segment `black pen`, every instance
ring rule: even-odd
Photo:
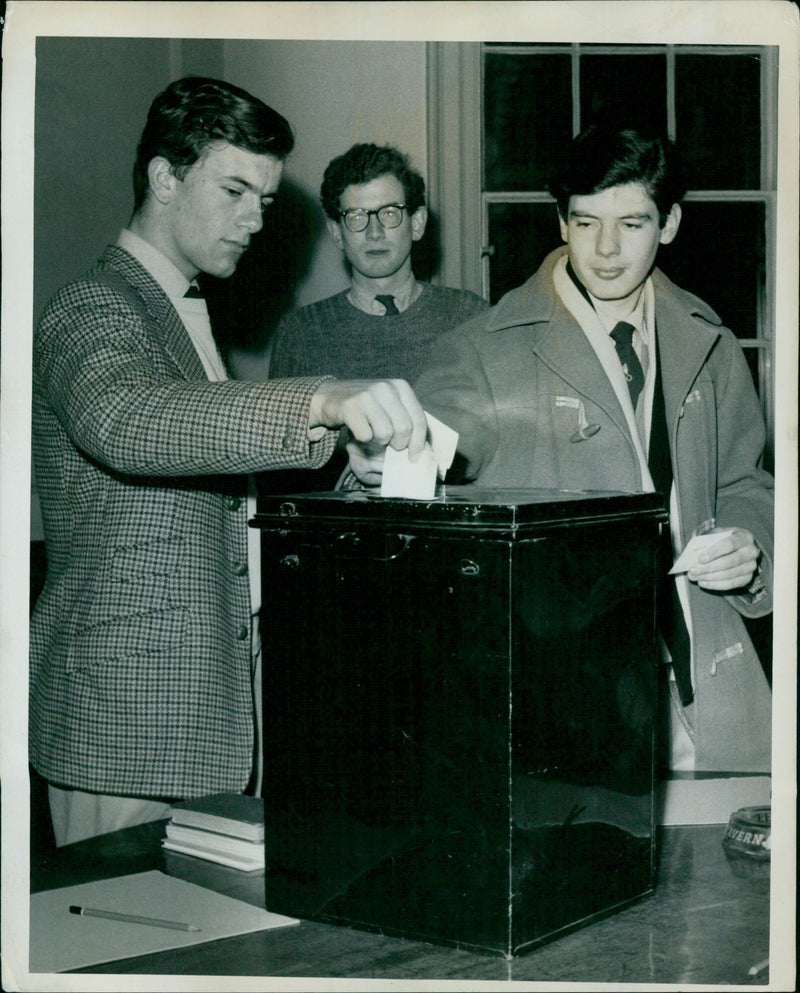
[[[202,929],[193,925],[171,921],[84,907],[72,905],[69,909],[70,913],[82,916],[88,916],[124,922],[158,927],[190,932],[198,932]]]

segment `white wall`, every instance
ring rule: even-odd
[[[286,165],[285,180],[297,186],[316,206],[320,226],[324,215],[318,204],[320,182],[328,161],[359,141],[394,144],[412,157],[412,162],[427,180],[425,43],[396,42],[324,41],[224,41],[223,60],[226,78],[250,91],[288,118],[296,133],[296,147]],[[298,307],[336,292],[348,284],[341,256],[322,227],[306,274],[296,288],[294,302]]]

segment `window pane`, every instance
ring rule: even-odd
[[[545,189],[562,150],[572,137],[570,55],[535,55],[486,53],[484,64],[484,191],[540,191]]]
[[[595,122],[615,127],[631,127],[650,132],[666,133],[666,56],[662,54],[646,55],[621,55],[585,55],[580,59],[581,129]]]
[[[688,54],[676,56],[675,67],[676,89],[676,140],[684,161],[690,189],[758,189],[760,185],[760,59],[758,55],[733,55],[717,56]]]
[[[534,273],[548,253],[562,243],[559,230],[555,203],[516,204],[489,204],[489,243],[495,248],[490,260],[490,303],[496,303],[504,293],[520,285]]]
[[[763,203],[717,203],[687,202],[683,205],[681,225],[675,242],[659,249],[658,266],[680,286],[705,300],[713,307],[727,326],[740,338],[755,338],[758,334],[757,317],[765,270],[765,209]]]

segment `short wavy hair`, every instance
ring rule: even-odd
[[[294,136],[288,121],[280,114],[244,90],[225,81],[197,76],[187,76],[172,83],[153,100],[138,146],[133,170],[134,214],[142,208],[149,190],[148,165],[155,156],[162,156],[170,162],[174,174],[180,178],[199,160],[209,147],[219,141],[258,154],[268,154],[282,161],[294,147]]]
[[[384,175],[390,174],[396,177],[403,187],[405,202],[410,215],[425,203],[425,184],[421,175],[411,166],[409,157],[396,148],[388,145],[380,146],[369,143],[360,143],[354,145],[346,152],[332,160],[325,170],[320,192],[321,202],[327,216],[338,221],[340,214],[340,197],[348,186],[367,183]]]
[[[680,202],[687,190],[674,144],[662,136],[647,135],[632,129],[611,129],[592,124],[573,140],[564,163],[549,185],[549,191],[557,203],[559,213],[566,221],[568,214],[570,197],[594,194],[618,185],[637,183],[642,185],[656,205],[662,227],[673,205]]]

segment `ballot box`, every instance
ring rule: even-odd
[[[356,492],[263,497],[251,525],[261,530],[263,594],[263,719],[266,829],[266,906],[269,911],[510,957],[635,902],[654,890],[654,734],[657,676],[655,613],[659,535],[668,522],[658,495],[448,487],[432,501],[392,499]]]

